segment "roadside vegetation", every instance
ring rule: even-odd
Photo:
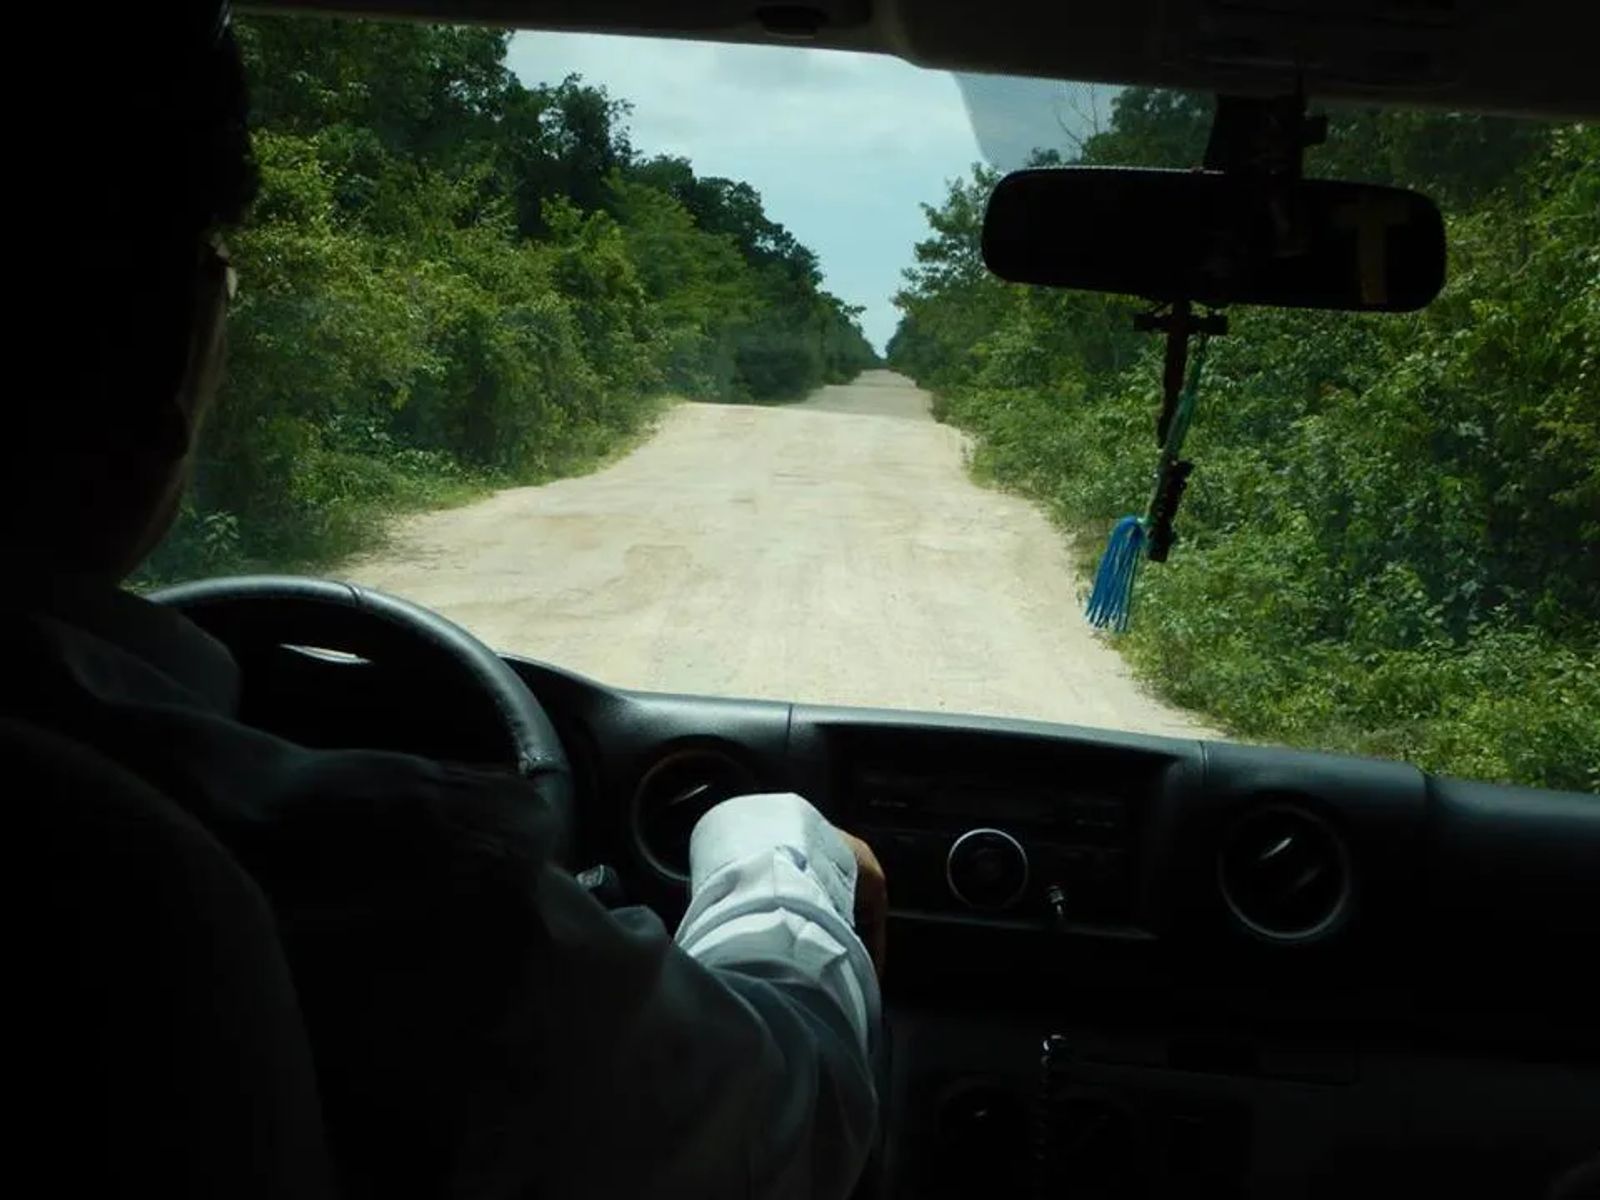
[[[1230,313],[1231,334],[1212,343],[1187,453],[1196,463],[1171,560],[1140,572],[1132,629],[1118,644],[1159,694],[1250,738],[1407,758],[1435,772],[1600,792],[1600,129],[1459,116],[1336,111],[1327,147],[1309,152],[1307,173],[1404,184],[1430,192],[1447,212],[1452,259],[1445,293],[1418,315],[1370,317],[1241,309]],[[927,210],[930,232],[899,298],[904,318],[889,349],[890,363],[936,392],[940,417],[976,434],[975,472],[1043,501],[1076,542],[1091,570],[1113,520],[1143,507],[1153,464],[1160,347],[1128,327],[1134,301],[998,284],[983,272],[977,246],[984,202],[996,176],[980,168]],[[1178,93],[1133,88],[1119,95],[1109,127],[1082,144],[1081,161],[1180,167],[1199,162],[1209,121],[1208,101]],[[1078,619],[1071,597],[1062,597],[1062,620]]]
[[[249,224],[229,238],[241,285],[230,319],[230,372],[215,414],[205,430],[196,485],[173,534],[151,562],[146,580],[324,563],[370,544],[392,513],[462,501],[495,486],[539,481],[584,470],[636,441],[668,395],[757,403],[799,397],[820,383],[845,381],[876,359],[850,307],[822,289],[816,256],[765,214],[757,192],[741,181],[701,176],[682,158],[641,158],[628,143],[626,104],[577,78],[526,88],[504,67],[507,35],[492,30],[305,18],[246,17],[237,23],[249,70],[262,192]]]

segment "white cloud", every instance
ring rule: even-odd
[[[917,68],[891,57],[811,50],[568,34],[524,33],[512,38],[508,65],[526,83],[554,82],[573,72],[633,105],[629,134],[639,153],[683,155],[699,173],[747,180],[762,194],[767,211],[819,255],[828,288],[849,302],[867,306],[863,322],[869,337],[881,348],[898,320],[890,299],[925,227],[919,204],[939,200],[949,179],[964,174],[981,155],[959,91],[951,75]]]

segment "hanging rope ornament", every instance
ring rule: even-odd
[[[1157,442],[1161,449],[1151,496],[1144,516],[1126,515],[1114,525],[1095,578],[1086,616],[1094,627],[1122,632],[1128,628],[1135,580],[1142,560],[1165,562],[1176,536],[1173,523],[1194,464],[1180,455],[1193,416],[1209,337],[1226,333],[1226,319],[1217,313],[1195,317],[1188,301],[1177,301],[1168,309],[1136,316],[1134,327],[1142,331],[1165,331],[1167,340],[1163,384],[1163,406],[1157,421]],[[1186,364],[1190,336],[1199,336],[1192,361]]]

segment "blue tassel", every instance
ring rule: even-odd
[[[1119,633],[1128,628],[1134,582],[1143,553],[1147,536],[1143,522],[1136,516],[1127,516],[1118,521],[1111,533],[1097,572],[1087,609],[1087,616],[1091,624],[1098,628],[1111,628]]]

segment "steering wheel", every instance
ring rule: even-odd
[[[271,645],[322,647],[358,655],[375,662],[410,663],[437,678],[450,680],[487,699],[495,715],[506,766],[535,785],[555,813],[567,844],[573,827],[571,773],[566,753],[550,720],[528,686],[499,656],[461,627],[411,602],[351,584],[285,574],[215,578],[155,590],[147,598],[179,610],[232,650]]]

